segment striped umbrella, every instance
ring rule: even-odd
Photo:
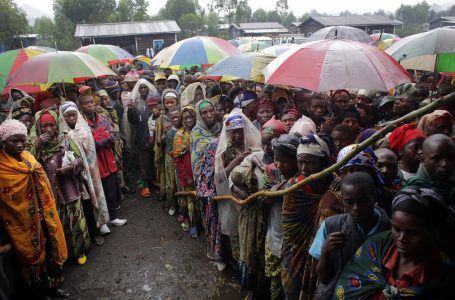
[[[321,29],[317,31],[312,34],[308,41],[315,41],[327,39],[331,39],[336,38],[356,41],[364,43],[368,43],[371,41],[369,35],[364,31],[360,29],[354,27],[348,26],[330,26]]]
[[[213,37],[197,36],[180,41],[160,51],[152,60],[152,64],[162,67],[167,67],[179,65],[181,69],[187,68],[195,65],[199,66],[204,65],[213,65],[229,55],[237,54],[240,52],[234,46],[227,41],[222,39]]]
[[[266,48],[271,46],[271,44],[265,42],[253,40],[246,43],[242,44],[237,47],[239,51],[243,53],[246,52],[250,52],[259,51]]]
[[[8,51],[0,53],[0,95],[8,91],[8,89],[4,90],[7,82],[11,77],[16,70],[29,59],[38,55],[44,54],[45,52],[38,50],[23,48],[19,49]],[[37,92],[40,90],[39,87],[21,87],[27,92]]]
[[[205,74],[204,78],[218,80],[222,77],[225,78],[237,79],[241,78],[247,80],[259,82],[264,82],[264,78],[262,74],[263,69],[273,60],[277,57],[258,52],[249,52],[230,56],[224,59],[207,70]]]
[[[49,47],[41,46],[28,46],[26,49],[38,50],[44,52],[48,53],[51,52],[56,52],[57,50],[57,49]]]
[[[119,47],[111,45],[95,44],[85,46],[78,49],[75,51],[88,54],[96,58],[101,61],[105,65],[111,65],[118,64],[124,62],[131,62],[135,57],[128,52]]]
[[[19,67],[8,81],[6,86],[29,85],[34,85],[50,83],[73,83],[88,79],[115,74],[112,70],[105,66],[98,60],[87,54],[78,52],[58,51],[44,54],[31,58]]]
[[[364,89],[382,91],[387,91],[401,83],[413,82],[410,76],[391,56],[371,45],[349,40],[332,39],[305,43],[289,50],[270,63],[264,70],[265,82],[269,84],[279,84],[305,88],[313,91],[322,92],[340,89]]]
[[[261,50],[261,51],[259,52],[264,53],[269,55],[278,56],[282,54],[288,50],[292,48],[298,46],[295,44],[281,44],[277,45],[271,46]]]
[[[380,39],[381,38],[383,40],[399,38],[397,35],[389,33],[380,33],[378,34],[371,34],[370,37],[371,41],[376,41]]]

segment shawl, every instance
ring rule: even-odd
[[[45,262],[46,256],[45,241],[49,238],[50,256],[55,264],[62,266],[67,258],[67,251],[64,233],[50,185],[44,170],[31,153],[25,151],[21,153],[21,163],[2,150],[0,150],[0,218],[3,222],[20,261],[26,265],[35,266]],[[48,235],[45,236],[42,221],[46,224]],[[30,284],[30,280],[26,274],[26,279]]]
[[[190,104],[195,105],[193,104],[196,104],[195,98],[196,90],[199,86],[202,90],[204,98],[206,97],[206,90],[205,85],[199,82],[195,82],[188,85],[185,89],[181,94],[180,98],[180,102],[182,106],[186,106]]]
[[[81,151],[81,156],[84,168],[84,173],[83,175],[87,186],[98,228],[109,221],[109,214],[107,208],[106,200],[101,180],[97,159],[95,143],[93,137],[92,132],[82,115],[78,112],[77,120],[74,129],[70,128],[63,117],[60,120],[59,126],[61,131],[65,133],[74,141]]]
[[[54,155],[58,151],[61,146],[63,142],[64,136],[60,131],[58,127],[59,119],[56,113],[50,110],[49,111],[44,110],[38,111],[35,115],[35,123],[30,131],[30,135],[31,147],[30,152],[36,157],[44,161],[45,161]],[[42,134],[40,124],[40,119],[43,114],[50,114],[53,118],[57,127],[56,138],[53,140],[46,143],[42,145],[38,153],[36,147],[35,149],[35,144],[40,135]]]
[[[174,159],[177,171],[180,184],[184,187],[191,186],[193,183],[193,175],[191,171],[191,158],[190,154],[191,142],[191,134],[183,127],[178,130],[175,135],[173,145],[173,151],[172,156]]]

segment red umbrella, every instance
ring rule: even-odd
[[[340,89],[364,89],[380,91],[387,91],[399,84],[413,81],[405,69],[390,56],[377,48],[370,45],[354,41],[333,39],[309,42],[290,49],[270,63],[264,70],[265,82],[269,84],[279,84],[305,88],[314,91],[321,92]]]

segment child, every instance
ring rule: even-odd
[[[169,208],[169,215],[172,216],[175,214],[177,206],[174,195],[176,188],[175,165],[172,156],[173,147],[174,139],[176,133],[181,127],[180,107],[174,106],[169,109],[169,118],[173,126],[166,132],[165,139],[165,190],[167,203],[166,204]]]
[[[150,139],[150,143],[154,145],[154,137],[156,129],[156,121],[161,114],[161,111],[158,104],[159,104],[160,98],[159,96],[151,96],[147,98],[146,102],[149,109],[151,113],[151,115],[148,120],[148,124]]]
[[[320,226],[309,252],[312,257],[319,261],[316,268],[319,281],[315,295],[315,299],[331,299],[333,294],[335,285],[344,267],[358,248],[369,237],[377,233],[390,229],[390,220],[383,211],[375,207],[375,196],[371,191],[375,191],[375,185],[373,180],[368,173],[360,172],[356,172],[348,174],[344,177],[342,182],[341,193],[344,206],[347,213],[330,217],[325,220]]]

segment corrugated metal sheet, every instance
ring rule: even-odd
[[[75,37],[92,37],[115,36],[139,35],[165,33],[178,33],[182,31],[174,20],[167,20],[165,21],[134,22],[107,23],[91,24],[77,24],[75,33]]]
[[[231,24],[236,28],[242,30],[249,30],[268,29],[284,29],[286,28],[282,25],[276,22],[257,22],[255,23],[240,23],[240,26],[235,24]]]
[[[397,26],[402,24],[402,22],[390,19],[384,16],[372,16],[356,15],[351,16],[312,16],[311,18],[321,24],[325,26],[333,26],[342,25],[351,26],[374,25],[393,25]]]
[[[252,33],[250,34],[257,33],[286,33],[290,32],[286,29],[285,28],[281,29],[261,29],[247,30],[243,30],[243,32],[248,33]]]

